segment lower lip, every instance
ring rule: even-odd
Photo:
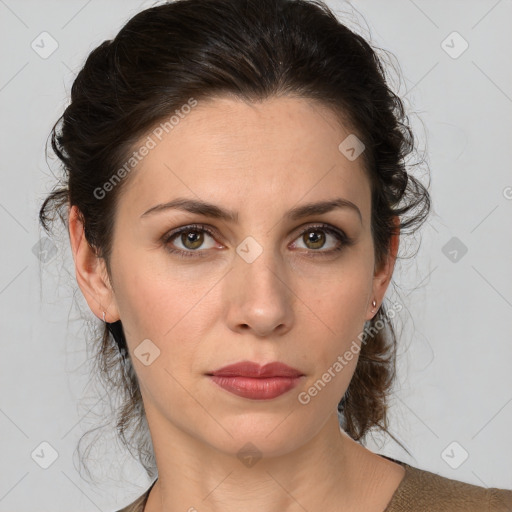
[[[238,376],[234,377],[220,376],[213,375],[209,377],[218,385],[224,389],[238,396],[251,399],[273,399],[285,393],[295,387],[299,382],[301,377],[292,378],[288,377],[254,378]]]

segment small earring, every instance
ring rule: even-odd
[[[103,322],[107,323],[106,322],[105,317],[105,313],[103,310]]]
[[[372,303],[373,308],[372,311],[373,313],[375,310],[375,308],[377,304],[375,300],[373,300]]]

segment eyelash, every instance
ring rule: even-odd
[[[192,231],[205,232],[213,238],[215,237],[215,233],[212,229],[205,225],[199,224],[192,224],[184,226],[162,236],[162,242],[168,252],[172,253],[184,258],[191,257],[208,257],[200,253],[206,251],[194,250],[185,251],[178,249],[171,248],[169,244],[172,240],[182,233]],[[316,250],[312,249],[311,252],[316,253],[315,256],[328,256],[339,252],[345,248],[354,244],[354,239],[347,236],[344,232],[333,227],[327,224],[318,224],[309,226],[300,233],[297,238],[309,231],[322,230],[334,236],[341,243],[337,248],[326,251]]]

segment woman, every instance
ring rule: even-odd
[[[381,62],[364,39],[350,31],[320,2],[273,0],[181,0],[142,11],[128,22],[113,41],[106,41],[93,51],[72,86],[71,103],[52,131],[52,146],[67,171],[65,183],[49,196],[39,211],[42,224],[48,227],[52,209],[65,211],[78,284],[92,312],[106,323],[98,355],[104,373],[127,394],[117,426],[128,448],[134,437],[141,461],[152,476],[151,454],[159,476],[147,492],[123,511],[157,512],[167,510],[229,511],[249,508],[263,511],[334,510],[374,512],[512,510],[512,490],[484,488],[444,478],[368,450],[359,443],[373,427],[387,432],[386,405],[394,374],[395,340],[392,319],[402,304],[383,305],[397,256],[400,236],[417,229],[429,214],[429,192],[405,169],[404,160],[415,146],[400,99],[387,87]],[[143,438],[146,423],[152,440],[149,449]]]

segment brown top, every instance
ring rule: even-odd
[[[392,497],[386,508],[383,512],[512,512],[512,490],[482,487],[447,478],[431,472],[419,469],[387,456],[379,455],[401,465],[405,468],[405,475]],[[143,512],[150,491],[156,481],[151,486],[143,495],[126,507],[116,512]]]

